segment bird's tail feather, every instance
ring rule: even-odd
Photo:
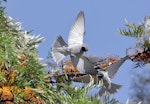
[[[105,93],[112,94],[116,93],[118,89],[120,89],[122,85],[114,84],[116,83],[111,83],[111,89],[109,89],[103,86],[102,87],[98,93],[99,96],[101,96]]]
[[[54,42],[52,46],[52,56],[54,60],[57,64],[62,61],[63,58],[67,55],[68,55],[66,49],[67,49],[67,45],[61,36],[59,35]]]

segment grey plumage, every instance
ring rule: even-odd
[[[54,42],[52,46],[52,56],[54,60],[57,64],[61,62],[65,56],[66,57],[68,55],[70,55],[72,57],[78,57],[82,55],[85,51],[88,51],[88,49],[87,45],[83,43],[84,32],[85,30],[84,31],[85,27],[85,20],[84,13],[81,11],[76,18],[70,30],[68,38],[68,46],[61,36],[58,36]]]
[[[119,87],[120,89],[121,85],[113,84],[110,79],[111,78],[116,74],[119,68],[124,62],[127,58],[128,57],[125,57],[118,61],[112,64],[107,70],[107,71],[98,70],[94,69],[94,65],[96,62],[100,62],[103,61],[99,58],[95,57],[87,57],[82,54],[86,51],[88,51],[88,47],[87,45],[83,43],[83,39],[85,31],[85,20],[84,13],[81,11],[78,15],[73,24],[70,30],[68,38],[68,46],[61,36],[58,36],[54,42],[52,46],[52,56],[54,60],[57,64],[61,62],[65,56],[70,55],[73,65],[77,68],[80,73],[87,74],[87,75],[81,77],[75,78],[74,77],[74,81],[78,81],[87,83],[90,81],[90,77],[91,75],[94,79],[94,83],[97,84],[98,81],[102,79],[104,83],[103,87],[102,88],[99,92],[100,95],[103,95],[104,92],[109,92],[110,94],[116,92]]]
[[[128,58],[128,56],[124,56],[126,57],[122,58],[116,62],[110,65],[110,67],[108,67],[107,72],[108,70],[108,74],[110,78],[114,77],[114,76],[117,72],[120,67]]]
[[[128,59],[128,56],[124,56],[126,57],[122,58],[108,67],[109,68],[105,71],[103,71],[99,70],[98,72],[99,74],[103,74],[105,76],[101,79],[103,80],[103,84],[104,84],[98,93],[99,95],[100,96],[101,96],[106,92],[110,94],[112,94],[116,92],[117,92],[117,90],[121,88],[122,85],[120,85],[112,83],[110,78],[114,77],[117,72],[118,71],[120,67],[125,61],[126,60]]]
[[[94,65],[98,64],[105,60],[106,59],[93,55],[86,55],[86,56],[90,62]]]
[[[54,42],[53,44],[52,51],[52,56],[55,62],[57,62],[57,64],[66,56],[68,55],[67,50],[67,45],[61,36],[58,36]]]
[[[90,61],[89,59],[88,59],[84,56],[82,56],[82,60],[80,60],[79,59],[78,64],[81,64],[79,66],[77,64],[76,67],[77,65],[78,67],[81,66],[83,66],[77,69],[80,71],[80,72],[88,74],[88,75],[77,78],[74,78],[74,81],[82,82],[84,83],[88,83],[90,80],[90,75],[91,75],[93,79],[94,77],[94,84],[98,84],[99,80],[102,80],[103,81],[103,85],[99,92],[98,93],[100,96],[103,95],[104,92],[107,92],[111,94],[115,93],[117,90],[117,89],[121,88],[121,85],[116,84],[112,83],[111,84],[111,79],[109,78],[112,78],[117,72],[119,68],[125,61],[128,57],[127,56],[114,63],[111,65],[110,66],[106,71],[104,71],[100,69],[97,70],[97,71],[93,68],[92,68],[93,66]],[[85,65],[87,67],[82,67]],[[82,63],[84,65],[81,65]],[[80,61],[85,61],[83,62]],[[102,75],[104,76],[101,76]]]
[[[99,84],[100,79],[97,77],[99,76],[93,75],[88,74],[83,76],[73,78],[73,81],[78,82],[89,83],[91,78],[95,79],[94,80],[94,84],[97,84],[95,85]]]
[[[99,71],[98,74],[103,74],[102,80],[103,84],[102,88],[99,90],[98,95],[101,96],[106,92],[110,94],[112,94],[116,92],[117,92],[117,90],[121,88],[122,85],[117,85],[119,84],[112,83],[107,71]]]
[[[83,37],[85,34],[84,35],[85,31],[85,18],[84,13],[85,12],[81,11],[80,12],[76,18],[70,30],[68,38],[68,45],[83,44]]]
[[[96,75],[97,73],[97,72],[94,68],[92,64],[88,59],[86,56],[82,55],[83,56],[71,57],[71,58],[73,65],[80,71],[78,72],[85,74],[83,73],[87,74]]]
[[[104,86],[103,85],[99,91],[98,91],[97,95],[100,96],[101,96],[105,93],[109,94],[113,94],[117,92],[117,90],[121,88],[122,85],[114,84],[116,83],[111,83],[111,88],[110,89]]]

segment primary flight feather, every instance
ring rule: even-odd
[[[70,30],[68,38],[68,46],[65,42],[61,36],[58,36],[54,42],[52,46],[52,56],[54,60],[57,64],[61,62],[65,56],[69,55],[73,58],[74,57],[79,57],[86,51],[88,51],[88,47],[87,45],[83,43],[83,39],[85,31],[85,19],[83,11],[81,11],[76,18]]]

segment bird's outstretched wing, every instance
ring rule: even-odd
[[[88,74],[95,75],[97,74],[96,68],[95,70],[92,64],[88,59],[86,56],[82,56],[78,57],[79,56],[75,57],[71,57],[72,62],[75,67],[77,68],[80,73]]]
[[[83,44],[83,40],[85,29],[85,19],[83,11],[81,11],[76,18],[70,30],[68,38],[68,44],[69,46],[77,44]]]
[[[128,57],[129,56],[124,56],[126,57],[122,58],[116,62],[109,66],[109,68],[107,69],[109,77],[112,78],[117,72],[119,68],[125,61]]]

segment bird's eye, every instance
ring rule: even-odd
[[[83,51],[87,51],[85,47],[82,47],[81,50]]]
[[[94,69],[98,70],[97,71],[97,73],[100,68],[99,66],[94,66]]]

